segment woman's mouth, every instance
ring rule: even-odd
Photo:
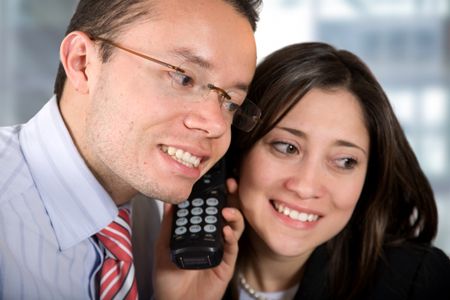
[[[319,215],[310,213],[300,212],[292,208],[290,208],[278,202],[272,200],[272,204],[275,209],[278,213],[282,214],[294,220],[300,221],[303,222],[312,222],[317,221],[320,217]]]

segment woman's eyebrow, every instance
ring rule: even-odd
[[[337,140],[335,143],[336,145],[341,146],[355,148],[360,150],[366,155],[367,155],[367,151],[361,147],[354,143],[344,140]]]
[[[367,151],[363,148],[352,142],[345,140],[338,139],[337,141],[336,139],[335,145],[340,146],[355,148],[360,150],[366,155],[367,155]],[[296,129],[285,127],[279,127],[280,129],[288,132],[294,135],[302,138],[306,138],[308,136],[303,131]]]
[[[300,130],[287,127],[277,127],[280,129],[288,132],[296,136],[304,138],[306,137],[306,134],[302,131]]]

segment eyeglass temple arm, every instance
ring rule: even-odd
[[[122,46],[121,45],[104,38],[100,37],[96,37],[90,36],[90,39],[94,41],[101,41],[107,44],[109,44],[122,50],[138,56],[151,61],[157,63],[166,67],[185,74],[185,70],[175,66],[156,59],[139,52],[136,51]]]

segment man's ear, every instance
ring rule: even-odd
[[[86,94],[89,92],[88,75],[87,69],[92,59],[97,59],[96,49],[93,41],[84,33],[79,31],[75,31],[68,34],[61,43],[60,50],[60,60],[66,72],[67,79],[79,93]]]

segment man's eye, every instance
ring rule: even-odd
[[[169,72],[169,74],[172,80],[174,87],[191,87],[194,85],[194,81],[193,78],[183,73],[179,72]]]
[[[233,113],[237,111],[239,109],[239,105],[236,104],[230,101],[224,99],[222,103],[223,109],[224,107],[226,111],[233,112]]]

